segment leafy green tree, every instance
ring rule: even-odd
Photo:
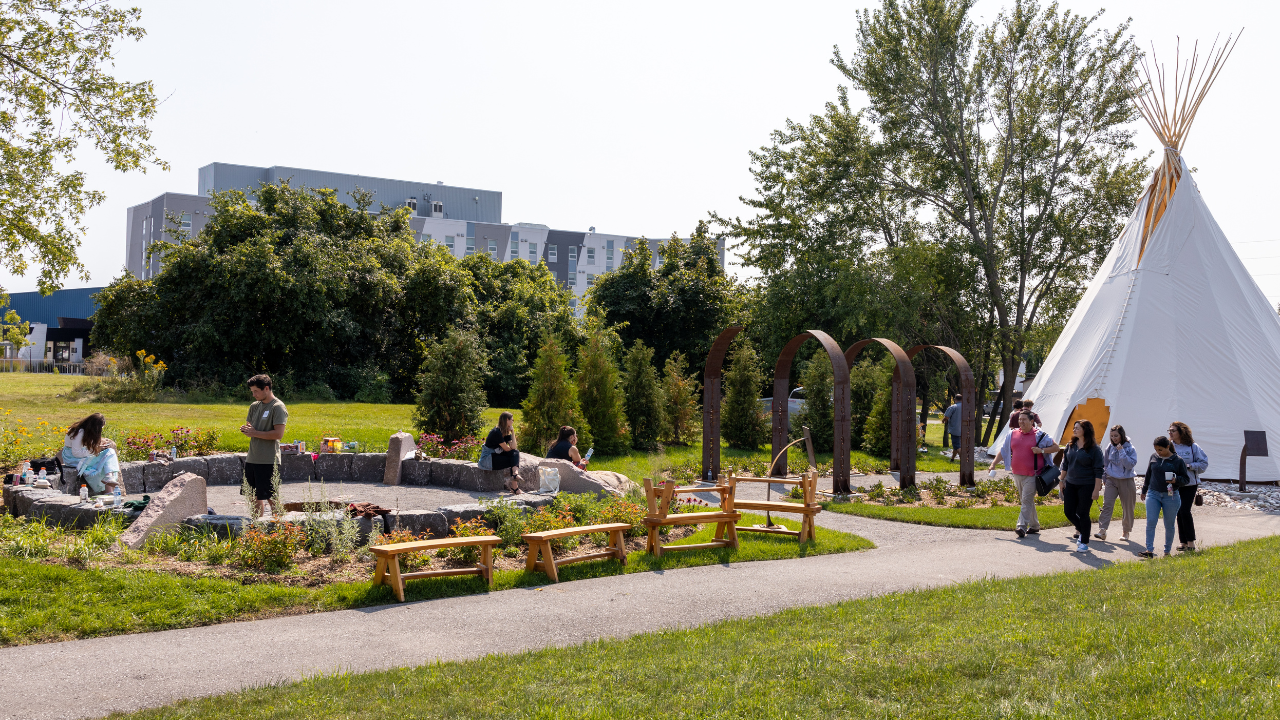
[[[484,350],[474,333],[456,329],[451,329],[440,341],[429,343],[422,369],[420,384],[422,388],[413,415],[414,426],[421,432],[438,434],[447,442],[475,436],[483,427],[483,412],[488,409],[482,383],[488,369]]]
[[[624,455],[629,445],[628,432],[620,374],[614,359],[614,351],[617,341],[616,335],[605,330],[599,322],[592,323],[588,330],[585,343],[580,350],[575,381],[583,414],[594,435],[596,449],[603,455]]]
[[[700,416],[700,405],[697,399],[699,384],[695,377],[688,372],[688,365],[682,352],[676,350],[666,361],[662,382],[663,401],[665,412],[664,435],[663,440],[668,443],[689,444],[698,438],[701,429]]]
[[[526,395],[529,385],[529,371],[536,358],[542,334],[553,333],[569,340],[569,348],[576,347],[578,330],[570,303],[572,294],[556,282],[543,262],[533,266],[524,260],[496,263],[487,253],[478,253],[462,259],[460,265],[473,276],[472,287],[476,297],[476,327],[486,347],[493,371],[486,382],[486,391],[492,404],[499,407],[512,407]]]
[[[0,342],[10,342],[15,350],[20,350],[28,344],[26,338],[30,333],[29,323],[23,322],[14,310],[10,309],[0,314]],[[0,292],[0,310],[8,306],[10,301],[7,294]]]
[[[815,450],[819,452],[831,452],[834,446],[834,404],[833,400],[834,382],[832,365],[828,354],[820,349],[809,360],[800,376],[800,383],[803,387],[805,399],[803,407],[791,420],[792,426],[797,429],[795,435],[801,437],[799,428],[809,426]]]
[[[851,449],[866,449],[864,430],[875,404],[877,395],[881,387],[888,385],[891,381],[892,371],[886,368],[884,363],[865,357],[850,368],[851,422]]]
[[[663,435],[666,417],[663,405],[663,394],[653,362],[654,351],[638,339],[624,357],[623,391],[627,417],[629,421],[633,448],[640,450],[656,450]]]
[[[76,271],[84,281],[90,277],[77,256],[85,212],[106,200],[103,192],[87,189],[84,172],[69,170],[81,141],[87,141],[104,154],[107,163],[117,171],[145,170],[150,166],[168,170],[168,164],[157,158],[146,123],[155,116],[157,103],[152,82],[121,82],[110,73],[120,42],[141,40],[146,33],[138,24],[142,13],[138,8],[118,9],[105,2],[85,2],[81,0],[18,1],[5,3],[0,10],[0,92],[0,150],[5,166],[0,178],[0,267],[16,275],[24,275],[32,263],[40,267],[37,283],[42,293],[54,291],[68,274]]]
[[[769,439],[770,427],[767,415],[763,412],[758,398],[764,378],[759,366],[759,358],[750,343],[740,342],[732,354],[729,370],[723,375],[725,392],[721,412],[721,435],[728,446],[735,449],[756,450]]]
[[[642,238],[624,253],[622,263],[617,269],[598,278],[588,293],[588,307],[602,316],[608,325],[617,327],[624,344],[629,347],[639,339],[654,350],[657,362],[664,363],[673,352],[680,351],[699,372],[712,343],[721,330],[739,320],[745,311],[745,290],[726,275],[719,261],[718,240],[710,235],[708,225],[701,221],[687,242],[674,235],[661,246],[661,258],[656,267],[647,241]]]
[[[871,410],[865,421],[861,448],[867,453],[882,458],[887,458],[891,455],[892,441],[891,404],[892,394],[891,386],[882,386],[876,391],[873,401]]]
[[[561,339],[552,333],[543,338],[533,369],[529,394],[523,402],[520,435],[525,448],[534,453],[545,452],[557,437],[561,426],[571,425],[577,430],[580,446],[590,447],[592,443],[591,428],[581,410],[576,388],[569,378],[568,358],[561,346]]]

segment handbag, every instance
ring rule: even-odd
[[[493,453],[493,449],[482,443],[480,457],[477,464],[481,469],[488,470],[493,470],[493,461],[492,457]]]
[[[1203,505],[1204,501],[1203,495],[1201,493],[1197,492],[1193,501],[1193,505],[1198,507]]]
[[[1035,473],[1035,481],[1037,494],[1042,497],[1047,495],[1057,487],[1061,471],[1057,466],[1050,464],[1046,461],[1046,465]],[[1041,439],[1045,434],[1038,432],[1036,440],[1038,446]]]

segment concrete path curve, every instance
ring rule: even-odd
[[[1020,541],[1010,532],[935,528],[823,512],[821,525],[858,534],[877,542],[878,550],[789,560],[722,565],[583,580],[551,586],[416,603],[4,649],[0,651],[0,668],[21,670],[0,702],[0,717],[30,719],[99,717],[114,711],[125,711],[335,671],[364,671],[575,644],[601,638],[618,638],[665,628],[694,626],[728,618],[765,615],[789,608],[952,584],[982,577],[1007,577],[1086,569],[1134,559],[1141,546],[1097,543],[1095,552],[1083,556],[1068,551],[1069,528],[1046,531],[1038,537]],[[1213,546],[1280,533],[1280,515],[1204,508],[1196,512],[1197,533]],[[112,668],[112,672],[86,672],[85,668]]]

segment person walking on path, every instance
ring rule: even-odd
[[[1197,538],[1192,513],[1192,508],[1199,489],[1200,475],[1208,468],[1208,459],[1206,453],[1193,440],[1191,431],[1186,423],[1175,421],[1170,424],[1168,438],[1172,442],[1174,452],[1186,465],[1189,482],[1178,487],[1181,503],[1177,518],[1179,537],[1179,551],[1194,551]]]
[[[1035,501],[1036,497],[1035,475],[1038,471],[1052,464],[1051,456],[1058,449],[1054,440],[1041,431],[1035,430],[1029,415],[1024,412],[1016,416],[1019,427],[1009,433],[1005,448],[1002,452],[1002,457],[996,459],[990,466],[993,474],[996,464],[1007,458],[1007,465],[1020,500],[1020,512],[1015,529],[1018,538],[1039,533],[1040,527]]]
[[[960,450],[960,442],[962,430],[962,396],[958,394],[954,396],[954,403],[948,407],[943,416],[944,422],[944,438],[949,435],[952,448],[951,460],[955,461]]]
[[[1104,472],[1104,458],[1102,450],[1098,447],[1093,426],[1090,420],[1080,420],[1073,425],[1073,440],[1066,446],[1063,464],[1064,476],[1061,488],[1065,515],[1078,531],[1074,537],[1077,543],[1076,552],[1087,552],[1091,527],[1090,513],[1093,502],[1097,500],[1102,488]]]
[[[244,472],[245,478],[254,496],[245,500],[256,502],[257,512],[261,515],[267,503],[271,504],[273,518],[280,518],[281,510],[274,495],[273,478],[280,460],[279,447],[285,432],[288,413],[284,403],[273,395],[271,378],[263,373],[248,379],[247,385],[254,399],[249,410],[246,423],[240,428],[241,432],[250,438],[249,450],[245,459]]]
[[[1010,439],[1013,431],[1019,427],[1019,417],[1022,407],[1022,401],[1018,400],[1013,403],[1013,411],[1009,418],[1008,425],[1010,432],[1005,434],[1005,439],[1000,451],[996,458],[989,467],[991,477],[995,476],[996,463],[1000,463],[1012,473],[1012,468],[1009,457],[1010,449]]]
[[[1140,496],[1146,507],[1147,524],[1146,529],[1146,550],[1141,556],[1145,558],[1154,558],[1154,539],[1159,516],[1163,511],[1165,530],[1164,556],[1170,556],[1173,541],[1175,517],[1179,512],[1181,501],[1179,489],[1187,484],[1190,480],[1186,463],[1174,451],[1174,446],[1167,437],[1161,436],[1154,440],[1154,453],[1150,458]]]
[[[1105,541],[1112,517],[1115,499],[1119,497],[1122,508],[1122,523],[1123,539],[1128,542],[1134,522],[1134,510],[1136,497],[1135,476],[1134,470],[1137,460],[1137,453],[1129,441],[1123,427],[1118,424],[1111,427],[1109,435],[1110,443],[1104,452],[1104,474],[1103,501],[1099,521],[1099,531],[1093,537]]]
[[[498,425],[491,429],[483,443],[481,457],[478,464],[482,469],[491,470],[511,469],[511,476],[505,483],[508,490],[515,494],[520,492],[518,481],[519,453],[514,434],[513,413],[505,411],[499,416]]]

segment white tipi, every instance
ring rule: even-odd
[[[1238,479],[1244,430],[1266,430],[1272,455],[1248,459],[1248,480],[1280,481],[1280,317],[1252,278],[1209,211],[1180,152],[1193,117],[1233,45],[1229,40],[1197,78],[1195,53],[1176,85],[1173,104],[1166,103],[1163,71],[1146,72],[1147,87],[1133,91],[1142,114],[1164,145],[1163,161],[1030,387],[1024,397],[1034,399],[1045,430],[1060,441],[1077,419],[1091,419],[1103,444],[1107,426],[1122,424],[1138,452],[1141,473],[1155,437],[1165,434],[1171,421],[1184,421],[1209,458],[1205,479]],[[993,447],[1002,447],[1007,427]]]

